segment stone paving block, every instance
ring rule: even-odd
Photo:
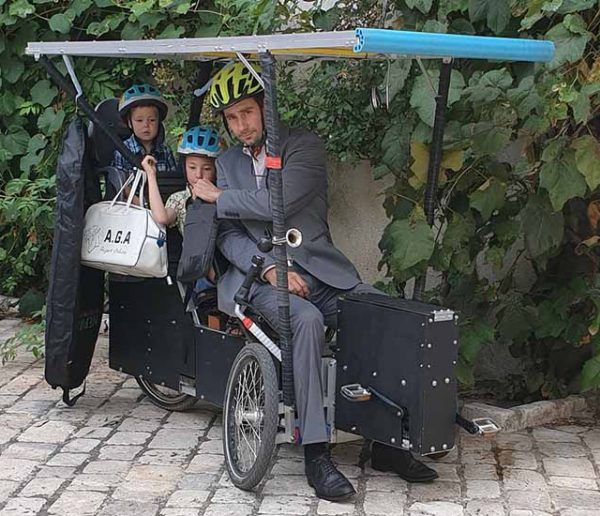
[[[22,430],[30,425],[33,419],[32,415],[24,413],[25,414],[17,413],[11,414],[5,413],[7,414],[0,414],[0,427],[3,427]]]
[[[426,501],[447,500],[452,501],[461,499],[461,485],[454,482],[446,482],[437,480],[430,483],[414,484],[410,485],[409,488],[410,495],[417,500],[422,501]]]
[[[435,464],[431,467],[439,474],[438,481],[443,481],[460,482],[457,470],[457,466],[453,464]]]
[[[129,415],[134,418],[147,419],[163,419],[167,413],[166,411],[157,407],[149,402],[142,402],[133,409]]]
[[[19,432],[19,430],[6,427],[0,427],[0,445],[6,444],[7,443],[13,439]]]
[[[5,395],[15,395],[20,396],[32,388],[36,384],[40,383],[41,378],[32,376],[31,375],[21,374],[0,388],[0,394]]]
[[[493,480],[466,480],[466,488],[467,498],[472,499],[481,499],[496,498],[500,497],[500,483]]]
[[[23,400],[30,401],[48,401],[57,402],[58,400],[57,392],[50,387],[47,383],[43,382],[43,383],[30,390],[23,398]]]
[[[561,511],[561,516],[598,516],[598,510],[596,509],[566,509]]]
[[[348,444],[334,446],[331,453],[332,457],[337,464],[357,465],[360,452],[362,446],[356,445],[353,442]],[[298,459],[302,460],[304,459],[301,453],[297,455]]]
[[[509,516],[553,516],[549,513],[544,511],[532,510],[521,509],[517,509],[515,510],[511,510],[509,514]]]
[[[171,482],[175,484],[183,474],[180,468],[176,466],[162,465],[133,465],[126,476],[126,480],[131,482],[151,480],[164,481]]]
[[[479,436],[466,435],[462,435],[458,445],[461,450],[472,450],[487,451],[492,450],[492,445],[494,441],[491,439],[484,439]]]
[[[75,435],[76,438],[105,439],[113,430],[113,428],[107,427],[101,427],[87,426],[80,429]]]
[[[598,484],[595,479],[587,478],[567,477],[553,476],[548,478],[548,483],[552,486],[575,489],[598,490]]]
[[[252,506],[243,504],[211,504],[207,509],[203,516],[249,516],[252,512]]]
[[[122,388],[115,391],[111,398],[112,399],[136,400],[142,396],[143,394],[139,388],[131,388],[133,389],[126,388]]]
[[[425,503],[421,502],[413,503],[409,508],[407,515],[410,516],[463,516],[464,512],[462,506],[454,503],[437,501]]]
[[[219,425],[213,425],[206,434],[206,438],[210,440],[216,439],[221,440],[222,440],[223,436],[223,427]]]
[[[106,496],[104,493],[89,491],[65,491],[50,507],[48,511],[51,514],[56,514],[60,516],[72,516],[95,515],[102,504]]]
[[[98,514],[98,516],[156,516],[159,510],[159,506],[155,504],[141,502],[121,501],[111,500],[106,504]]]
[[[505,471],[503,480],[505,488],[509,490],[528,490],[543,491],[547,490],[547,485],[543,476],[539,473],[535,471],[512,469]]]
[[[67,489],[77,491],[94,491],[107,492],[118,485],[123,482],[124,474],[105,474],[101,475],[95,474],[78,474],[69,485]]]
[[[362,473],[361,469],[356,466],[352,465],[339,465],[337,466],[339,470],[343,474],[349,479],[357,479]]]
[[[223,455],[223,444],[221,440],[210,440],[202,443],[200,445],[197,453],[202,454],[208,454]]]
[[[56,443],[61,443],[66,441],[76,428],[74,425],[68,422],[58,421],[40,421],[32,425],[19,436],[18,440],[22,442]]]
[[[214,414],[209,412],[194,410],[195,411],[178,412],[174,412],[169,415],[163,428],[172,428],[202,430],[207,429],[214,418]]]
[[[108,460],[95,460],[86,465],[82,473],[91,474],[114,474],[123,473],[130,469],[130,463],[126,461]]]
[[[498,474],[495,465],[481,464],[465,464],[463,470],[463,475],[465,479],[470,480],[498,480]]]
[[[496,445],[499,450],[529,451],[532,447],[532,441],[531,436],[523,432],[515,433],[510,433],[500,432],[496,437]]]
[[[317,515],[334,516],[350,516],[356,514],[356,511],[354,505],[351,501],[343,503],[337,503],[331,502],[324,500],[319,500],[317,508]]]
[[[218,473],[224,466],[224,457],[220,455],[196,455],[192,460],[187,468],[186,472],[191,473]]]
[[[498,462],[503,468],[512,469],[510,468],[521,469],[525,469],[534,470],[538,469],[538,461],[535,454],[531,452],[524,452],[508,450],[498,453]]]
[[[76,468],[72,467],[52,466],[42,466],[37,474],[37,478],[59,478],[66,479],[71,478],[74,474]]]
[[[495,464],[496,460],[493,452],[489,451],[471,450],[467,450],[461,454],[461,460],[463,464]]]
[[[558,430],[550,428],[540,427],[542,428],[534,428],[532,432],[533,438],[540,442],[548,442],[579,443],[581,442],[580,438],[576,435],[572,433]]]
[[[179,450],[157,449],[151,449],[142,454],[136,461],[140,464],[173,465],[182,465],[187,459],[190,454],[190,450]]]
[[[283,444],[278,447],[278,457],[293,458],[300,459],[304,460],[303,450],[301,446],[294,445],[290,444]],[[333,456],[336,457],[336,447],[334,447],[333,452]],[[356,463],[357,459],[353,462]]]
[[[265,484],[263,490],[263,494],[282,495],[293,495],[310,497],[314,495],[314,491],[308,484],[305,475],[288,475],[269,479]]]
[[[396,475],[387,477],[379,476],[368,477],[366,481],[366,491],[373,491],[394,492],[405,493],[408,488],[407,482]]]
[[[20,483],[16,481],[0,480],[0,504],[4,503],[12,494],[12,493],[16,491]]]
[[[8,407],[14,404],[18,398],[18,396],[10,395],[0,395],[0,408]]]
[[[173,482],[156,480],[138,480],[134,481],[126,481],[119,485],[112,495],[112,499],[141,502],[148,502],[155,503],[167,498],[169,494],[173,491],[175,486]]]
[[[107,445],[100,448],[98,458],[101,460],[117,460],[128,461],[133,459],[143,448],[142,446],[111,445]]]
[[[166,508],[161,510],[160,516],[199,516],[201,510],[190,508]]]
[[[33,516],[37,514],[45,504],[46,500],[42,498],[15,497],[10,499],[2,511],[0,511],[0,516]]]
[[[259,509],[259,513],[264,514],[291,515],[304,515],[308,513],[311,505],[311,499],[307,497],[293,496],[283,496],[269,495],[264,497]]]
[[[77,453],[66,453],[60,452],[52,457],[47,463],[47,465],[52,466],[67,466],[78,467],[91,457],[87,454]]]
[[[21,496],[34,497],[51,497],[61,486],[65,481],[65,479],[59,478],[44,478],[36,477],[24,487],[20,493]]]
[[[109,433],[113,431],[115,426],[123,419],[123,414],[116,411],[109,410],[103,406],[102,408],[94,412],[86,421],[88,427],[97,428],[103,427],[109,429]]]
[[[280,458],[276,462],[271,472],[271,474],[275,476],[280,475],[289,475],[291,474],[300,475],[304,474],[304,461],[299,459],[295,459]]]
[[[586,432],[589,428],[584,426],[578,425],[558,425],[553,428],[560,431],[562,431],[576,434],[580,434]]]
[[[131,417],[127,417],[117,428],[117,431],[136,432],[143,432],[150,433],[156,431],[161,425],[160,420],[156,419],[140,419]]]
[[[112,445],[144,445],[151,435],[152,434],[144,432],[115,432],[105,444]]]
[[[465,516],[505,516],[505,511],[502,503],[486,500],[472,500],[467,503],[465,514]]]
[[[67,443],[61,450],[61,452],[80,453],[86,453],[90,452],[99,445],[101,441],[97,439],[79,438],[81,439],[74,439]]]
[[[210,491],[190,490],[177,490],[172,493],[167,502],[167,507],[181,507],[185,508],[189,507],[194,508],[201,508],[208,498],[210,494]]]
[[[180,479],[177,485],[178,489],[183,489],[190,490],[188,489],[199,490],[209,490],[212,485],[217,482],[217,476],[208,474],[184,474]]]
[[[581,436],[589,448],[596,450],[600,449],[600,429],[596,428],[583,433]]]
[[[550,511],[552,508],[552,503],[549,495],[547,491],[535,490],[526,491],[520,490],[515,490],[507,492],[508,505],[510,509],[524,509],[531,510]]]
[[[84,411],[78,402],[77,411],[67,407],[60,402],[56,404],[58,408],[53,408],[42,415],[49,421],[58,421],[70,423],[80,426],[89,416],[89,411]],[[35,403],[41,403],[40,401]]]
[[[155,437],[150,442],[148,445],[149,448],[176,449],[191,449],[196,447],[198,443],[200,435],[201,435],[199,431],[194,429],[171,429],[167,430],[159,430]],[[217,453],[222,450],[222,446],[219,446],[217,451],[201,448],[198,453]]]
[[[579,477],[584,478],[595,478],[596,476],[594,469],[590,461],[586,458],[544,458],[543,463],[547,474],[551,476]]]
[[[569,458],[578,457],[584,457],[587,453],[585,449],[581,444],[573,443],[542,442],[541,442],[538,445],[538,449],[543,455],[551,457],[565,457]]]
[[[583,490],[567,489],[556,489],[551,492],[551,496],[557,510],[568,509],[575,509],[596,510],[600,512],[600,492]]]
[[[219,503],[229,503],[252,504],[258,499],[258,494],[254,492],[244,491],[234,487],[229,488],[218,488],[215,492],[210,502]],[[284,493],[279,493],[283,495]]]
[[[39,463],[34,461],[0,456],[0,480],[4,480],[23,481],[38,467]]]
[[[404,513],[404,509],[406,502],[406,495],[402,493],[389,493],[374,491],[366,492],[363,506],[365,515],[370,516],[377,516],[381,515],[390,516],[402,516]]]

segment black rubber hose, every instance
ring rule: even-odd
[[[77,92],[71,81],[64,77],[50,60],[45,56],[41,56],[39,61],[53,80],[67,93],[75,99],[76,104],[93,123],[97,127],[98,127],[108,136],[115,146],[118,151],[134,166],[141,169],[141,159],[127,148],[119,136],[109,130],[102,120],[98,116],[94,109],[89,103],[83,94],[77,97]]]
[[[275,245],[273,250],[276,263],[278,311],[282,356],[282,379],[283,401],[286,406],[290,407],[294,405],[294,389],[293,366],[288,281],[287,250],[286,245]],[[270,52],[261,52],[260,57],[264,87],[264,118],[267,137],[266,142],[267,155],[276,157],[280,156],[279,122],[278,117],[275,66],[275,60]],[[268,170],[268,180],[270,189],[274,238],[280,241],[285,238],[286,230],[283,190],[282,170],[274,168]]]

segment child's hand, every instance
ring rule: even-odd
[[[146,155],[142,161],[141,165],[142,165],[143,170],[147,173],[149,177],[155,178],[157,173],[156,168],[156,159],[150,155]]]

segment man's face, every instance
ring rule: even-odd
[[[193,186],[197,183],[199,179],[205,179],[214,183],[216,172],[215,174],[214,158],[200,155],[187,155],[185,159],[185,168],[187,180],[190,185]]]
[[[155,140],[158,134],[160,121],[158,108],[154,106],[140,106],[132,108],[130,116],[130,125],[135,135],[142,144],[150,144]]]
[[[223,113],[227,124],[234,136],[244,144],[249,146],[261,144],[263,131],[262,115],[260,107],[255,98],[251,97],[240,101],[226,108]]]

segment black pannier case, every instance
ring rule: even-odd
[[[456,385],[455,372],[458,345],[457,316],[450,310],[415,301],[374,294],[356,294],[340,298],[338,305],[336,404],[335,420],[337,429],[361,435],[369,439],[422,454],[438,453],[452,449],[454,445],[456,409]],[[354,385],[358,384],[372,393],[369,400],[349,401],[349,397],[342,394],[342,388]]]

